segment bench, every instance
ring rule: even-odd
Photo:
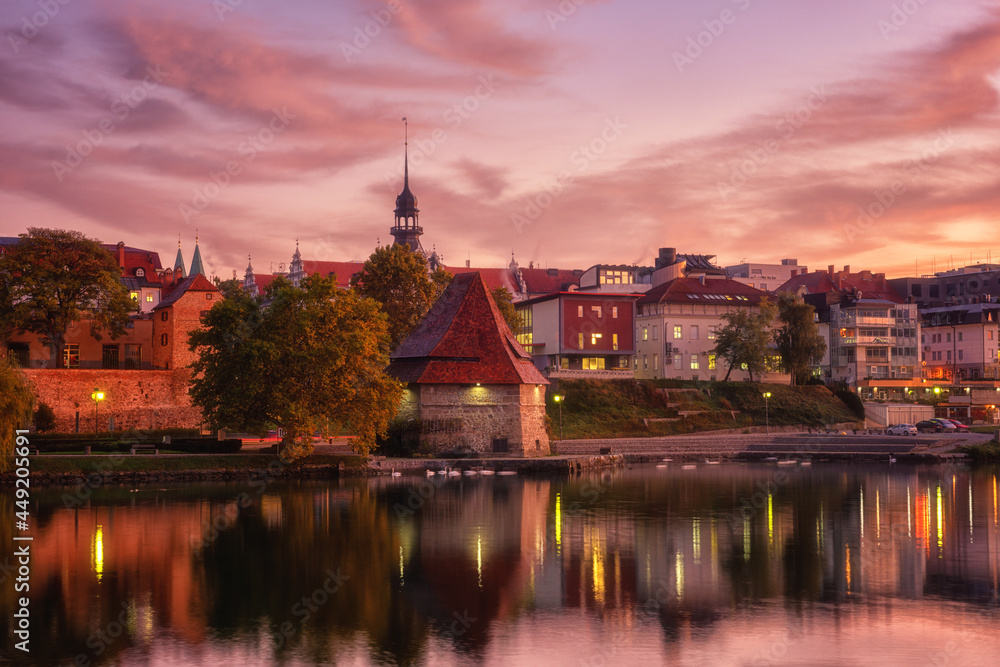
[[[131,454],[134,455],[138,452],[150,452],[155,455],[158,454],[158,449],[156,445],[152,444],[136,444],[131,447]]]

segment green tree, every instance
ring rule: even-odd
[[[771,340],[770,329],[776,314],[775,304],[764,298],[755,312],[744,308],[731,311],[720,316],[727,324],[716,332],[716,345],[713,351],[717,357],[727,362],[728,368],[723,381],[728,381],[733,368],[745,366],[752,382],[755,374],[759,376],[766,370],[767,348]]]
[[[300,289],[281,278],[267,287],[267,307],[248,297],[227,299],[216,304],[204,319],[204,327],[190,334],[190,347],[200,355],[193,365],[194,377],[189,393],[211,423],[228,428],[263,434],[272,424],[284,428],[283,450],[293,457],[310,452],[313,431],[320,430],[326,435],[346,427],[358,435],[353,444],[359,453],[366,453],[385,432],[396,411],[402,392],[401,385],[386,374],[390,347],[385,317],[374,300],[360,297],[353,291],[338,289],[335,279],[313,276],[304,280]]]
[[[491,291],[492,296],[500,312],[512,333],[516,335],[521,325],[520,318],[513,303],[513,296],[509,290],[504,286],[499,286]]]
[[[21,369],[8,357],[0,356],[0,473],[9,467],[9,458],[12,454],[16,436],[16,430],[25,426],[31,421],[34,398],[29,382]]]
[[[431,273],[430,278],[433,285],[431,303],[432,305],[448,286],[451,282],[453,278],[453,274],[444,269],[439,266]]]
[[[774,340],[781,355],[783,370],[791,375],[793,385],[807,383],[811,377],[813,367],[821,361],[827,347],[815,321],[815,310],[813,306],[805,303],[801,297],[793,293],[787,292],[779,294],[777,308],[779,325],[774,334]]]
[[[213,277],[213,284],[219,289],[221,294],[224,299],[230,299],[246,293],[243,287],[243,281],[235,278],[222,280],[217,277]]]
[[[96,241],[76,231],[29,228],[28,233],[20,235],[20,241],[0,257],[0,297],[8,302],[0,312],[0,331],[9,330],[38,334],[50,351],[51,367],[61,367],[67,330],[76,322],[89,319],[91,336],[100,341],[104,332],[114,340],[124,334],[134,304],[121,280],[121,270],[113,256]]]
[[[435,298],[443,289],[438,290],[438,283],[432,281],[428,273],[426,261],[422,255],[410,252],[407,246],[391,245],[378,248],[365,263],[362,269],[352,277],[350,283],[360,296],[373,299],[380,304],[388,319],[388,329],[393,349],[414,330],[421,319],[428,311]],[[443,282],[447,273],[442,271],[439,281]]]

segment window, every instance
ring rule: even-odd
[[[947,361],[951,361],[952,357],[952,352],[951,350],[947,350],[946,353],[946,359]]]
[[[919,284],[912,284],[911,287],[911,295],[918,297],[922,296],[922,286]]]
[[[716,332],[715,327],[710,327],[707,336],[708,340],[716,340]]]
[[[681,370],[683,362],[682,355],[681,353],[675,353],[673,361],[674,361],[674,366],[675,370]]]
[[[145,276],[145,272],[143,268],[137,268],[136,267],[135,272],[136,277],[143,277]]]
[[[140,296],[140,292],[136,291],[132,291],[131,293],[130,291],[130,296],[133,302],[133,306],[138,307],[139,298]]]
[[[673,330],[673,339],[681,339],[683,334],[682,329],[682,325],[674,325]]]
[[[612,318],[617,318],[618,316],[618,307],[613,305],[612,310]]]
[[[212,300],[213,298],[213,294],[209,292],[210,293],[206,293],[206,300]]]
[[[168,344],[168,336],[166,333],[162,333],[164,334],[161,334],[161,346],[167,346]]]
[[[584,347],[584,334],[579,332],[578,337],[578,349],[583,351]]]
[[[716,354],[711,353],[709,354],[708,369],[711,370],[716,370]]]
[[[79,343],[66,343],[63,350],[63,364],[65,368],[79,368],[80,359],[79,356]]]
[[[957,352],[957,356],[958,360],[963,360],[964,354],[964,350],[960,349]]]
[[[658,363],[659,359],[659,355],[657,354],[653,354],[653,370],[656,371],[660,368]]]
[[[595,333],[591,334],[591,342],[592,346],[596,346],[597,345],[599,340],[602,338],[602,334],[598,333]]]
[[[21,367],[26,368],[30,367],[30,348],[28,343],[20,342],[15,343],[8,343],[7,347],[8,357]]]
[[[963,341],[963,332],[958,332],[957,335],[957,341],[959,342]]]
[[[586,357],[582,359],[582,368],[586,370],[605,370],[605,359],[602,357]]]
[[[602,306],[593,306],[592,305],[591,310],[595,314],[598,319],[603,319],[603,313]]]
[[[119,345],[110,345],[104,344],[102,352],[102,368],[107,369],[119,369]]]
[[[613,350],[618,350],[618,335],[616,334],[612,334],[612,346]]]
[[[653,324],[652,329],[652,340],[658,340],[658,326]]]
[[[161,321],[168,321],[168,312],[167,310],[163,310],[162,312],[161,310]]]
[[[648,369],[648,360],[646,355],[643,355],[643,371],[647,371]]]
[[[949,333],[946,333],[946,342],[951,342],[952,340],[952,335],[949,331]]]
[[[642,339],[643,341],[648,340],[648,331],[646,326],[642,326]]]
[[[145,299],[147,303],[152,303],[154,299],[153,294],[149,293],[151,294],[146,294],[146,295]]]
[[[698,340],[700,335],[699,330],[699,325],[690,325],[689,330],[690,340]]]
[[[583,306],[581,305],[579,305],[577,310],[578,314],[578,317],[581,318],[583,317]]]
[[[691,354],[690,357],[690,370],[699,370],[699,360],[697,354]]]

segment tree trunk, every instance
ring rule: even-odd
[[[733,367],[734,364],[730,363],[727,372],[726,376],[724,378],[723,382],[728,382],[729,380],[730,375],[732,371]]]

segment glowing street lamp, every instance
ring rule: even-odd
[[[769,434],[769,423],[768,404],[768,400],[771,396],[771,392],[763,392],[762,395],[765,400],[765,434]]]
[[[563,438],[562,413],[561,406],[565,398],[565,395],[560,394],[556,394],[552,397],[559,407],[559,439],[562,440]]]
[[[95,404],[95,434],[99,432],[99,421],[98,417],[99,409],[99,402],[105,400],[105,394],[96,387],[91,395],[91,397]]]

